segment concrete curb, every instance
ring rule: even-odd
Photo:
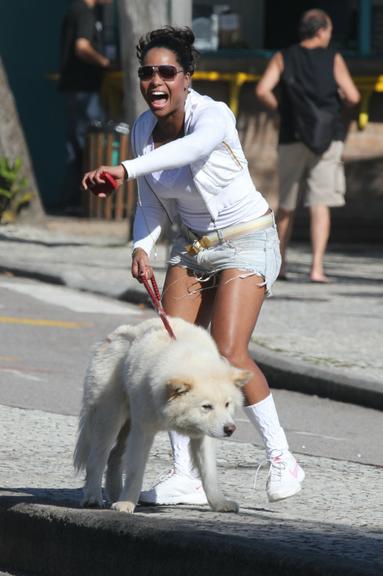
[[[373,381],[361,380],[335,373],[328,369],[319,368],[299,360],[287,358],[256,345],[250,345],[250,352],[266,375],[271,388],[284,389],[327,398],[334,400],[358,405],[383,411],[383,388]],[[76,288],[114,298],[119,300],[136,304],[146,304],[150,306],[150,300],[143,286],[134,281],[121,292],[116,295],[100,291],[96,291],[86,282],[81,286],[77,285]],[[59,274],[53,274],[17,266],[0,265],[0,272],[9,272],[17,276],[30,278],[57,285],[68,285],[64,278]]]
[[[296,360],[289,359],[274,352],[271,352],[253,345],[249,348],[252,356],[264,372],[271,387],[325,397],[334,400],[358,405],[383,411],[383,391],[381,385],[373,381],[364,381],[343,375]]]
[[[108,574],[115,576],[130,574],[137,576],[184,576],[207,575],[232,576],[237,573],[243,576],[290,576],[344,576],[378,576],[382,567],[363,560],[363,555],[360,561],[344,557],[344,550],[334,551],[332,535],[320,534],[320,549],[316,549],[315,536],[311,538],[309,533],[291,535],[292,527],[285,527],[289,532],[289,543],[285,543],[281,537],[281,527],[276,524],[275,538],[251,525],[248,536],[219,532],[213,529],[216,523],[207,518],[206,524],[195,526],[194,522],[174,521],[151,514],[146,519],[144,513],[131,516],[104,510],[94,511],[37,504],[15,504],[15,498],[5,496],[1,498],[0,515],[0,558],[5,567],[47,576],[100,576]]]

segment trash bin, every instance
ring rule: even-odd
[[[90,125],[87,133],[85,157],[85,171],[91,170],[102,164],[109,165],[118,165],[121,161],[130,158],[129,128],[128,124],[124,123],[109,122],[105,123],[95,122]],[[127,219],[131,231],[136,201],[136,187],[134,181],[128,181],[109,197],[105,199],[100,199],[88,193],[84,197],[86,212],[89,217],[104,220],[114,220],[119,221]]]

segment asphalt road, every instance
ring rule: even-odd
[[[93,345],[119,324],[136,323],[153,314],[152,310],[59,286],[2,275],[0,279],[0,404],[74,415],[79,413],[82,390],[82,381]],[[371,464],[383,464],[381,441],[383,433],[383,420],[380,412],[374,410],[321,398],[282,390],[273,391],[277,403],[281,420],[286,430],[292,451]],[[232,440],[260,443],[253,430],[241,412],[237,417],[238,430]]]

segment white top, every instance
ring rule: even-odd
[[[247,221],[263,215],[268,209],[268,203],[255,188],[251,179],[235,125],[235,118],[226,104],[215,101],[192,90],[187,99],[185,107],[185,136],[155,149],[153,145],[152,133],[157,121],[150,110],[143,113],[136,121],[132,129],[132,147],[136,158],[122,162],[130,179],[137,178],[139,196],[134,227],[134,248],[141,247],[149,254],[160,234],[167,216],[173,221],[177,213],[186,225],[201,233]]]
[[[182,223],[196,232],[202,235],[218,228],[222,228],[254,219],[258,216],[255,204],[250,198],[246,197],[237,201],[232,200],[235,195],[231,193],[230,187],[237,187],[236,179],[227,188],[226,193],[231,199],[229,204],[223,208],[218,214],[217,218],[213,220],[202,197],[196,188],[191,173],[190,166],[186,166],[181,168],[170,170],[157,171],[147,176],[148,181],[150,185],[162,199],[174,199],[176,203],[177,211]]]

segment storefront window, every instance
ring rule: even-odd
[[[262,47],[263,39],[263,0],[231,0],[227,2],[212,2],[208,0],[198,0],[193,2],[192,26],[196,37],[196,44],[198,49],[204,51],[251,49],[257,49]]]
[[[282,0],[229,0],[225,2],[205,0],[193,0],[193,27],[197,40],[197,47],[202,51],[240,50],[265,51],[275,51],[298,41],[297,28],[300,17],[307,10],[314,8],[321,8],[330,15],[334,26],[332,42],[335,47],[345,53],[366,55],[383,52],[383,0],[296,0],[292,1]]]

